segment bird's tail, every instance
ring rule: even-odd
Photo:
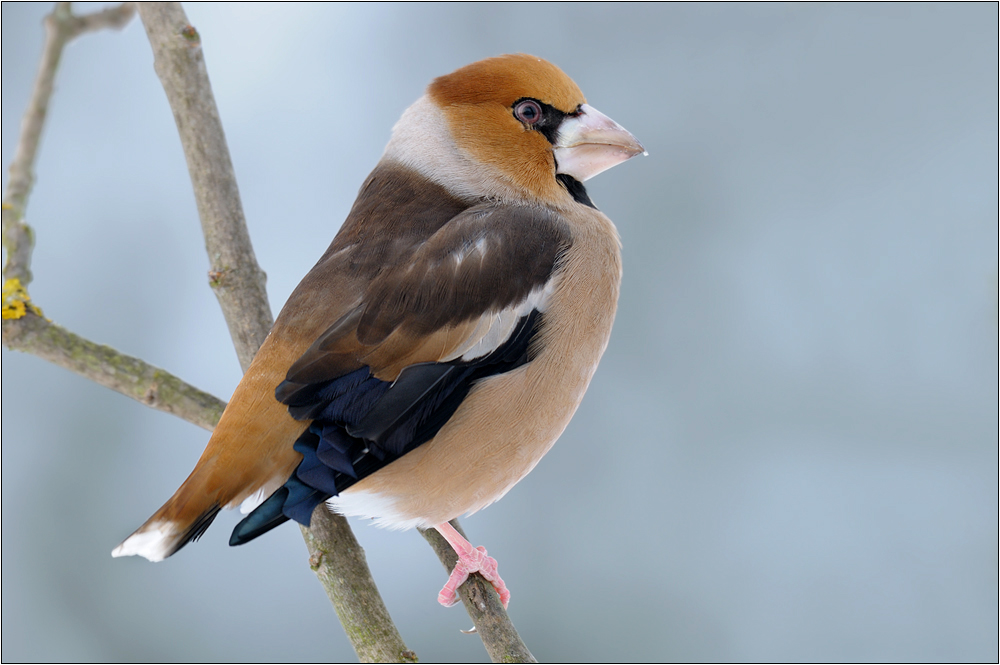
[[[301,457],[289,446],[285,459],[266,461],[262,464],[238,465],[227,459],[228,455],[213,455],[216,442],[214,437],[192,473],[171,498],[138,529],[111,552],[114,557],[140,555],[153,562],[161,561],[202,535],[222,508],[234,508],[244,502],[244,511],[250,510],[275,491],[294,469]],[[303,426],[292,421],[292,426],[297,429]],[[223,428],[221,422],[216,434]]]
[[[173,554],[188,543],[199,538],[210,525],[222,507],[229,503],[215,491],[205,491],[211,480],[211,472],[199,464],[185,482],[167,502],[138,529],[112,551],[114,557],[140,555],[153,562],[161,561]]]
[[[270,458],[258,450],[247,451],[245,446],[241,453],[234,454],[233,446],[220,446],[219,435],[226,432],[225,423],[220,422],[204,454],[190,475],[170,499],[139,528],[112,551],[114,557],[140,555],[153,562],[161,561],[202,535],[222,508],[233,508],[245,501],[244,509],[249,510],[277,489],[294,469],[301,457],[286,443],[287,453]],[[293,436],[303,426],[289,419],[290,431],[282,434]]]
[[[213,521],[220,509],[217,505],[202,513],[191,525],[179,525],[173,522],[151,519],[115,548],[112,552],[113,557],[140,555],[153,562],[158,562],[171,555],[188,543],[199,538]]]
[[[275,336],[272,332],[235,392],[194,470],[171,498],[137,530],[112,551],[113,557],[140,555],[151,561],[161,561],[204,533],[221,508],[237,507],[245,500],[255,505],[279,488],[289,477],[303,457],[292,446],[307,425],[291,418],[285,405],[273,398],[274,386],[282,381],[287,367],[302,349],[286,343],[280,352],[274,352]]]

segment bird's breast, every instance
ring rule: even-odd
[[[533,468],[565,429],[580,403],[608,342],[617,304],[621,274],[619,241],[613,225],[602,213],[588,208],[577,212],[569,221],[574,236],[554,275],[555,282],[536,337],[530,361],[516,369],[478,381],[452,417],[432,439],[334,498],[330,503],[342,514],[375,518],[379,525],[393,528],[430,527],[480,509],[500,498]]]

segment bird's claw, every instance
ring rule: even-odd
[[[460,556],[447,582],[440,592],[437,601],[448,608],[458,602],[457,589],[466,581],[470,574],[478,572],[485,579],[490,582],[499,595],[502,605],[506,610],[511,595],[504,582],[498,573],[498,566],[496,560],[492,557],[487,556],[487,550],[482,545]]]

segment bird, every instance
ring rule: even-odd
[[[445,606],[457,603],[457,588],[475,571],[491,582],[506,608],[511,596],[493,558],[460,535],[448,521],[491,505],[528,474],[562,434],[579,405],[609,341],[623,274],[617,228],[594,204],[582,183],[646,150],[632,134],[588,104],[580,88],[558,67],[535,55],[509,54],[481,60],[434,79],[420,98],[403,112],[382,155],[328,249],[293,291],[232,396],[197,465],[173,496],[112,552],[114,557],[136,555],[160,562],[203,534],[221,509],[240,507],[247,516],[235,527],[229,544],[244,544],[290,519],[308,527],[314,510],[323,503],[343,515],[369,518],[385,528],[436,528],[455,550],[459,560],[437,600]]]

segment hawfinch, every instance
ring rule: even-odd
[[[349,215],[328,249],[293,292],[235,392],[193,472],[164,506],[113,551],[113,556],[140,555],[154,562],[164,559],[203,533],[221,508],[240,506],[250,514],[236,526],[229,544],[244,544],[290,518],[306,526],[322,501],[343,515],[368,517],[390,528],[434,527],[452,544],[460,559],[438,601],[448,606],[457,601],[456,590],[471,572],[480,572],[496,587],[505,606],[510,596],[485,549],[472,547],[447,522],[496,502],[533,468],[561,434],[580,403],[608,342],[617,305],[621,272],[620,246],[615,226],[591,201],[582,183],[594,175],[645,151],[628,131],[587,104],[581,90],[559,68],[537,57],[520,54],[485,59],[433,80],[425,94],[401,115],[381,160],[362,186]]]

